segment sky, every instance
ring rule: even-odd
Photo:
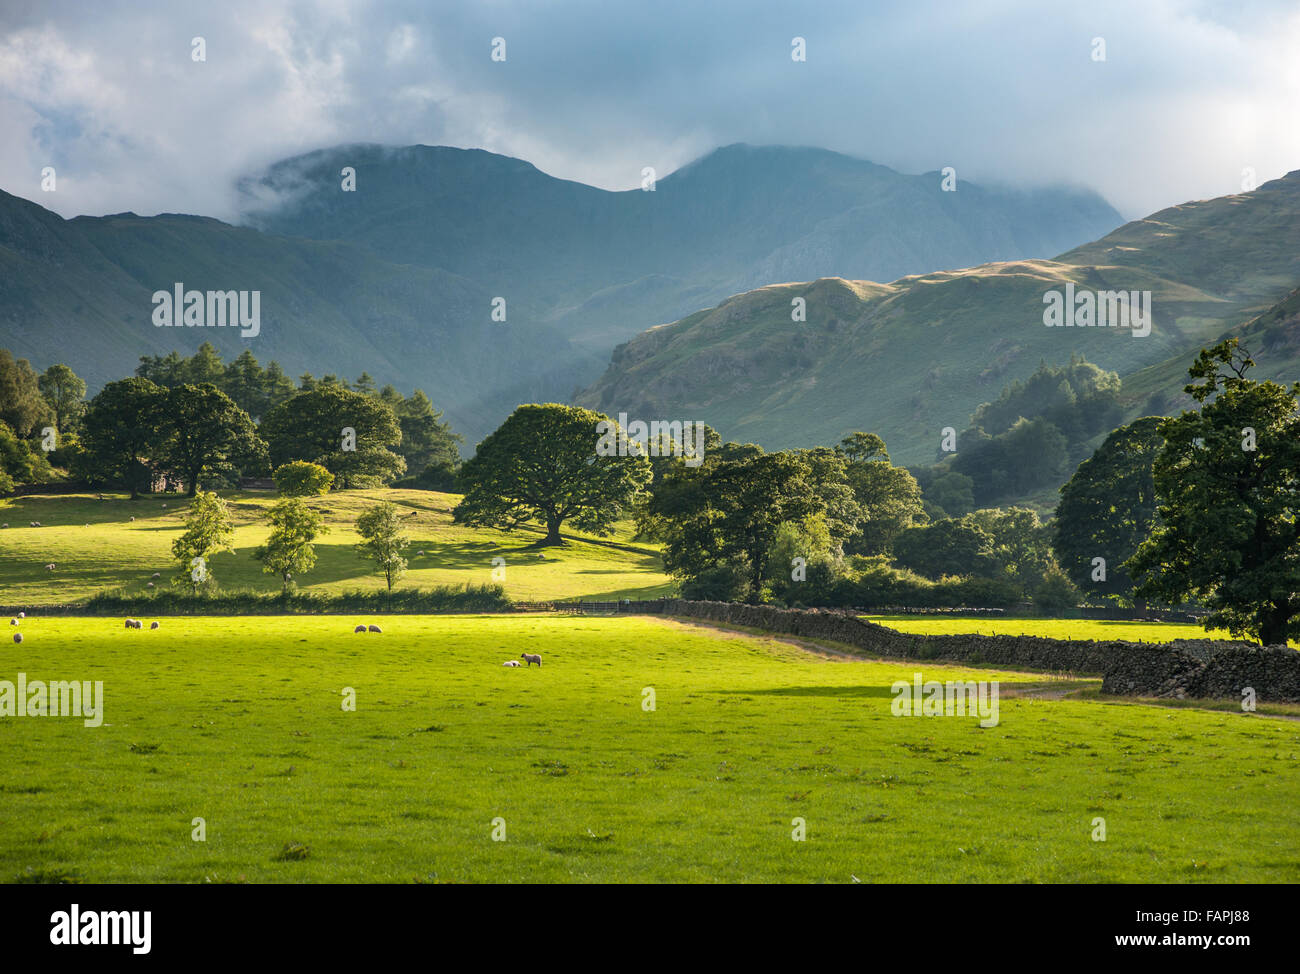
[[[115,0],[0,0],[0,188],[70,217],[79,214],[185,212],[237,219],[236,179],[281,158],[340,143],[435,144],[480,148],[525,159],[547,173],[609,189],[637,188],[648,165],[661,177],[718,146],[736,142],[822,146],[914,174],[953,166],[964,181],[1029,186],[1063,184],[1092,188],[1130,219],[1179,202],[1234,193],[1300,168],[1300,2],[1143,0],[926,2],[709,0],[476,0],[472,3],[257,0],[122,2]],[[791,58],[795,37],[804,38],[806,61]],[[56,171],[53,192],[41,186],[45,167]],[[504,39],[504,60],[492,59],[494,38]],[[194,38],[203,38],[206,60],[194,60]]]

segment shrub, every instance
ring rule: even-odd
[[[275,469],[273,479],[280,494],[290,497],[315,496],[328,493],[334,481],[334,475],[327,469],[317,464],[300,460],[287,463]]]

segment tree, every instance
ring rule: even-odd
[[[60,434],[69,433],[84,414],[86,407],[84,401],[86,383],[66,364],[54,364],[38,377],[38,385],[41,393],[54,415],[55,425]]]
[[[234,532],[233,520],[228,504],[214,492],[200,492],[196,494],[187,511],[184,533],[172,543],[172,553],[181,566],[176,582],[190,585],[192,592],[215,588],[215,581],[208,563],[212,556],[223,551],[233,551],[231,544]]]
[[[235,403],[251,417],[256,418],[264,416],[270,407],[267,393],[266,376],[257,360],[249,350],[245,349],[238,357],[225,368],[224,376],[219,386]]]
[[[199,385],[186,384],[167,391],[163,411],[167,436],[163,453],[165,462],[185,479],[188,496],[194,497],[201,487],[200,480],[205,473],[220,470],[232,471],[236,465],[252,465],[265,456],[266,448],[249,416],[224,393],[210,383]]]
[[[847,551],[857,554],[887,554],[891,549],[894,540],[904,529],[926,522],[919,484],[907,469],[892,465],[883,440],[874,434],[857,432],[844,439],[837,448],[848,460],[846,476],[861,513],[857,529],[846,546]]]
[[[122,482],[128,486],[133,499],[151,483],[151,467],[165,443],[164,407],[167,391],[145,378],[129,378],[107,384],[91,401],[84,422],[85,466],[96,479]]]
[[[317,464],[304,461],[294,461],[276,468],[273,474],[273,479],[280,494],[286,496],[314,496],[328,493],[332,485],[334,478],[330,472]]]
[[[689,579],[702,578],[721,564],[731,564],[744,572],[749,599],[757,600],[781,526],[790,522],[808,524],[810,518],[825,517],[827,504],[814,488],[814,472],[804,459],[793,453],[753,454],[746,452],[732,458],[726,456],[684,476],[682,488],[655,495],[649,507],[652,516],[673,524],[664,545],[664,564],[670,573]]]
[[[965,520],[945,519],[926,526],[907,529],[900,534],[894,545],[894,559],[899,566],[910,569],[928,578],[938,579],[944,576],[975,575],[990,577],[997,574],[998,564],[993,548],[993,539],[986,530]]]
[[[608,418],[589,409],[552,403],[522,405],[479,445],[474,457],[460,471],[466,494],[453,513],[457,523],[512,529],[533,519],[547,526],[543,545],[564,545],[560,532],[562,525],[570,521],[580,529],[601,535],[612,533],[612,525],[625,513],[650,479],[650,461],[641,455],[598,455],[599,424],[609,422]]]
[[[264,419],[258,431],[267,443],[271,460],[276,466],[295,460],[303,460],[318,464],[334,474],[336,488],[375,487],[391,481],[406,469],[405,462],[393,449],[401,442],[401,431],[394,410],[376,397],[363,395],[322,380],[306,391],[302,391],[275,408]]]
[[[253,556],[262,562],[264,573],[280,575],[284,590],[288,590],[294,577],[308,572],[317,562],[313,542],[320,534],[329,533],[321,513],[309,507],[300,499],[291,497],[282,499],[272,506],[267,516],[271,531],[265,544],[255,549]]]
[[[1138,583],[1137,593],[1173,602],[1196,598],[1211,610],[1202,622],[1208,628],[1226,628],[1235,636],[1249,635],[1268,645],[1283,644],[1300,633],[1300,471],[1300,383],[1288,389],[1274,382],[1247,379],[1247,371],[1255,365],[1234,337],[1202,351],[1188,374],[1199,382],[1184,387],[1201,408],[1160,422],[1159,431],[1165,442],[1153,465],[1159,523],[1126,566]]]
[[[14,359],[8,350],[0,349],[0,422],[4,422],[20,437],[28,437],[42,425],[52,420],[53,414],[40,390],[38,376],[26,359]]]
[[[983,530],[991,539],[991,552],[1001,574],[1018,585],[1023,596],[1028,596],[1032,590],[1039,586],[1049,573],[1060,570],[1053,557],[1048,531],[1034,511],[1026,508],[1012,507],[979,510],[965,516],[962,520]]]
[[[406,400],[389,384],[378,394],[380,399],[392,407],[398,419],[401,431],[401,442],[396,451],[405,459],[407,471],[417,473],[422,485],[439,486],[445,489],[452,487],[456,470],[460,462],[459,445],[463,443],[463,437],[451,431],[449,424],[442,420],[442,413],[434,409],[426,394],[417,388]]]
[[[357,519],[356,527],[363,540],[357,547],[359,551],[370,558],[385,577],[390,593],[394,583],[405,573],[407,562],[400,552],[408,543],[396,505],[389,502],[381,502],[366,509]]]
[[[1153,463],[1164,441],[1159,432],[1162,417],[1146,417],[1112,431],[1093,455],[1081,464],[1061,490],[1053,526],[1053,547],[1062,568],[1080,590],[1105,596],[1129,596],[1135,585],[1124,566],[1151,532],[1155,524],[1156,502]]]

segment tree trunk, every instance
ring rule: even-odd
[[[558,516],[548,515],[547,520],[547,535],[542,543],[547,546],[564,545],[565,543],[559,532],[562,521]]]
[[[1289,609],[1275,607],[1263,614],[1261,619],[1260,636],[1261,643],[1265,646],[1287,644],[1287,628],[1290,617]]]

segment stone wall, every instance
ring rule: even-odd
[[[1101,675],[1105,693],[1163,697],[1241,697],[1242,687],[1253,687],[1259,701],[1300,702],[1300,654],[1285,647],[1261,648],[1241,641],[1181,640],[1166,644],[1081,640],[1061,640],[1041,637],[990,635],[924,635],[904,633],[858,618],[853,612],[838,610],[793,610],[745,604],[667,600],[664,610],[671,615],[847,644],[870,656],[993,664],[1008,668]]]

